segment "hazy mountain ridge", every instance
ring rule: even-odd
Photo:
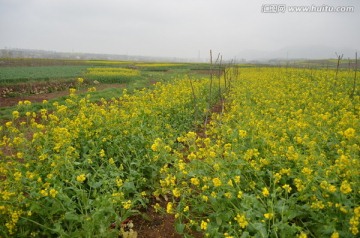
[[[139,56],[116,54],[112,54],[90,53],[68,52],[62,52],[42,50],[24,49],[0,49],[0,58],[38,58],[61,59],[89,60],[109,60],[132,61],[155,61],[162,62],[160,61],[181,62],[193,62],[197,61],[197,59],[170,57],[145,56]]]
[[[325,46],[310,46],[298,47],[294,46],[292,47],[285,47],[278,50],[271,51],[253,50],[244,50],[235,55],[235,57],[231,59],[224,56],[224,59],[230,60],[234,59],[238,62],[269,62],[279,60],[292,60],[307,59],[311,60],[318,59],[322,59],[337,58],[336,54],[343,55],[343,59],[354,59],[357,49],[329,47]],[[117,54],[84,53],[76,52],[62,52],[42,50],[24,49],[13,49],[0,49],[0,58],[38,58],[61,59],[96,60],[112,60],[135,61],[175,62],[208,62],[208,59],[200,58],[188,58],[168,57],[146,56],[140,56]]]
[[[336,53],[339,55],[343,54],[343,59],[351,58],[355,58],[355,53],[358,49],[327,47],[329,46],[308,46],[298,47],[295,46],[291,47],[285,47],[278,50],[271,51],[253,50],[245,50],[238,53],[236,57],[241,59],[250,60],[260,60],[283,59],[323,59],[336,58]]]

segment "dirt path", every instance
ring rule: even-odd
[[[134,225],[134,230],[136,230],[138,234],[137,238],[178,238],[183,237],[177,233],[175,229],[175,219],[174,215],[166,214],[156,213],[153,207],[149,205],[148,209],[143,212],[148,219],[144,219],[143,217],[139,216],[132,217],[132,221]],[[221,99],[215,104],[210,108],[210,114],[208,120],[208,124],[211,120],[211,114],[213,113],[218,114],[223,112],[225,100]],[[196,132],[199,137],[206,138],[206,130],[203,125],[197,128]],[[204,234],[200,232],[192,231],[192,236],[196,238],[204,237]],[[161,200],[160,204],[164,209],[166,206],[166,202]],[[155,200],[151,203],[155,204]]]
[[[134,225],[134,229],[138,234],[137,238],[179,238],[184,237],[177,233],[175,229],[175,216],[170,214],[165,214],[157,212],[155,210],[150,204],[147,209],[141,212],[145,215],[146,219],[140,215],[132,217],[131,220]],[[205,236],[200,232],[192,231],[191,234],[194,238],[201,238]],[[163,200],[159,201],[161,207],[166,208],[167,201]],[[155,200],[150,203],[155,205]]]
[[[156,213],[154,209],[150,205],[148,209],[145,213],[148,219],[145,219],[139,216],[133,218],[134,225],[134,229],[138,232],[138,238],[181,238],[182,236],[176,233],[175,228],[175,218],[173,215]]]
[[[69,90],[65,90],[63,91],[59,91],[50,93],[46,93],[33,95],[26,95],[18,97],[1,98],[0,101],[0,107],[6,107],[13,106],[17,105],[19,101],[28,100],[32,102],[41,102],[44,100],[56,99],[57,98],[69,95]],[[98,92],[99,91],[100,91],[111,88],[123,88],[127,85],[123,84],[100,84],[95,86]],[[87,89],[81,89],[79,93],[83,93],[87,91]]]

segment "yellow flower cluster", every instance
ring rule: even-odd
[[[355,208],[354,208],[353,212],[354,214],[350,219],[349,224],[350,222],[350,230],[353,235],[357,235],[359,234],[360,218],[360,206],[359,206]]]
[[[125,83],[129,80],[133,79],[139,76],[140,76],[140,71],[135,69],[126,68],[118,67],[98,67],[94,68],[88,68],[86,74],[85,72],[84,77],[91,80],[95,80],[99,82],[106,83]]]
[[[138,64],[134,64],[138,67],[165,67],[178,66],[182,66],[185,64],[175,63],[136,63]]]
[[[125,90],[122,97],[91,103],[88,96],[83,98],[77,97],[74,89],[64,104],[53,102],[53,110],[47,110],[48,103],[36,114],[21,111],[31,102],[21,102],[18,109],[12,113],[12,120],[0,127],[0,153],[3,158],[0,162],[0,210],[0,226],[4,227],[4,236],[11,236],[17,232],[27,231],[19,236],[40,232],[45,236],[65,234],[80,234],[71,229],[94,229],[81,234],[94,234],[108,226],[113,217],[102,216],[104,211],[120,219],[131,215],[133,208],[146,202],[146,193],[169,198],[165,209],[167,213],[174,214],[186,231],[193,229],[204,231],[210,237],[272,236],[297,237],[319,237],[358,236],[360,223],[359,193],[360,187],[360,145],[359,127],[360,96],[356,93],[352,96],[351,72],[340,71],[335,82],[335,71],[283,68],[245,68],[237,75],[237,69],[227,70],[218,80],[225,95],[211,94],[223,104],[225,111],[210,114],[205,126],[194,127],[194,118],[198,119],[211,112],[208,99],[209,79],[194,80],[190,85],[188,80],[176,80],[171,84],[156,84],[154,90],[143,90],[128,94]],[[104,68],[104,72],[115,72],[121,69]],[[155,204],[154,208],[161,211],[160,204]],[[48,211],[51,207],[56,207],[55,213]],[[137,73],[126,69],[129,75]],[[63,229],[57,234],[52,234],[58,229]],[[25,216],[31,216],[31,222]],[[26,121],[21,120],[25,114]]]
[[[49,110],[49,102],[44,102],[37,113],[28,113],[25,108],[32,104],[27,101],[19,103],[19,110],[12,112],[12,120],[4,123],[0,128],[0,226],[5,228],[0,233],[6,237],[19,233],[17,237],[25,237],[32,233],[36,234],[40,232],[43,236],[60,236],[64,234],[82,236],[89,234],[96,236],[101,232],[107,232],[109,226],[116,215],[118,220],[132,215],[139,206],[149,202],[148,197],[157,182],[161,182],[166,187],[174,187],[170,191],[174,197],[181,198],[183,191],[175,187],[176,177],[172,175],[166,176],[162,181],[157,180],[161,174],[166,174],[171,164],[167,155],[173,152],[174,141],[194,125],[195,105],[201,112],[205,109],[208,97],[199,98],[194,105],[193,94],[206,95],[210,82],[206,79],[198,79],[191,84],[186,80],[180,79],[168,84],[157,83],[153,89],[136,90],[130,95],[125,89],[121,97],[91,103],[90,94],[83,97],[76,95],[76,89],[71,89],[71,95],[64,103],[54,102]],[[137,70],[118,68],[104,68],[90,72],[113,72],[117,74],[132,76],[140,74]],[[25,214],[31,214],[31,218],[19,219]],[[168,213],[176,210],[168,204]],[[185,170],[186,162],[178,164]],[[189,211],[189,207],[184,207],[182,211]],[[198,185],[202,183],[199,177]]]
[[[236,220],[239,226],[244,229],[249,223],[248,222],[245,216],[246,215],[241,214],[237,214],[237,216],[233,219]]]
[[[137,70],[125,68],[118,68],[115,67],[111,68],[90,68],[86,69],[89,71],[86,74],[86,76],[130,76],[128,77],[136,76],[140,75],[140,72]]]
[[[77,78],[77,83],[82,84],[84,82],[84,78]]]
[[[86,179],[86,175],[85,174],[81,174],[77,176],[76,179],[79,183],[83,183]]]
[[[207,232],[214,237],[223,237],[222,231],[235,230],[229,236],[241,237],[242,231],[237,231],[231,220],[235,219],[240,227],[255,236],[269,236],[275,233],[293,237],[306,237],[310,233],[316,237],[324,236],[323,231],[330,227],[334,228],[327,233],[328,236],[342,234],[349,237],[358,235],[359,225],[359,217],[353,207],[359,207],[360,175],[360,137],[359,133],[360,123],[359,115],[360,107],[360,98],[358,94],[351,96],[353,72],[340,72],[336,82],[334,70],[322,70],[267,68],[240,69],[240,77],[232,78],[230,91],[225,95],[225,110],[221,113],[213,113],[207,127],[199,133],[189,132],[177,138],[179,148],[174,149],[167,156],[175,161],[174,165],[161,175],[165,178],[169,175],[176,176],[175,184],[161,184],[162,192],[182,191],[182,195],[177,203],[179,216],[197,221],[197,229],[203,229],[207,223]],[[301,226],[302,231],[289,229],[288,224],[299,225],[305,216],[306,220]],[[189,206],[189,211],[182,215],[183,206]],[[226,75],[230,77],[235,70],[229,70]],[[207,212],[218,215],[211,217]],[[252,210],[250,214],[242,212]],[[217,227],[217,231],[208,228]],[[306,226],[309,221],[313,226]]]

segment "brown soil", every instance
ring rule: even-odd
[[[134,229],[138,234],[138,238],[181,238],[182,236],[176,233],[174,226],[175,219],[173,215],[156,213],[154,208],[150,207],[146,212],[147,219],[142,218],[144,217],[139,216],[132,218],[134,225]]]
[[[76,85],[75,81],[71,81],[64,79],[60,80],[48,82],[33,82],[21,83],[10,85],[1,85],[0,88],[0,97],[4,98],[13,97],[18,97],[22,95],[34,95],[49,93],[53,92],[62,91],[72,87],[76,87]]]
[[[129,218],[133,221],[134,229],[138,234],[137,238],[181,238],[182,236],[176,232],[175,227],[175,219],[174,215],[160,213],[159,211],[158,214],[150,204],[145,210],[141,211],[143,215],[133,216],[135,217]],[[196,238],[200,238],[204,237],[204,234],[195,231],[191,231],[191,235]],[[156,204],[154,203],[158,201],[161,207],[166,208],[166,200],[156,200],[152,201],[152,204]]]
[[[58,98],[60,97],[69,95],[69,90],[62,90],[64,91],[59,91],[50,93],[46,93],[31,95],[26,95],[17,97],[3,98],[0,99],[0,107],[4,107],[13,106],[17,105],[19,101],[28,100],[32,102],[41,102],[44,100],[48,100]],[[97,91],[106,90],[104,89],[113,88],[120,88],[125,87],[125,84],[98,84],[100,85],[95,85]],[[81,89],[78,93],[83,93],[87,91],[87,89]]]
[[[211,121],[211,114],[214,113],[218,114],[222,112],[224,108],[224,103],[225,103],[223,99],[220,100],[210,108],[210,114],[208,118],[206,123],[209,124]],[[206,129],[204,124],[197,128],[195,132],[196,132],[198,136],[202,138],[206,138],[207,137],[206,133]]]

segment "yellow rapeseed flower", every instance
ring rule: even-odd
[[[242,191],[238,191],[237,198],[241,199],[243,196],[243,192]]]
[[[299,238],[307,238],[307,234],[303,232],[302,231],[298,237]]]
[[[86,175],[85,174],[81,174],[77,176],[76,179],[78,182],[83,183],[86,179]]]
[[[248,224],[248,222],[244,214],[237,214],[237,216],[233,219],[235,220],[239,223],[238,224],[241,228],[245,228]]]
[[[340,191],[344,194],[347,194],[352,192],[352,188],[351,187],[347,180],[343,181],[340,187]]]
[[[114,165],[115,163],[114,159],[112,158],[111,157],[108,161],[110,165]]]
[[[48,196],[48,191],[46,189],[42,189],[40,192],[41,195],[44,196]]]
[[[82,84],[84,81],[84,79],[82,78],[77,78],[77,82],[80,84]]]
[[[50,196],[55,198],[58,193],[59,192],[54,189],[50,189],[50,193],[49,191]]]
[[[173,212],[173,203],[172,202],[168,202],[167,204],[166,211],[168,214],[172,214]]]
[[[232,198],[232,193],[230,192],[226,192],[224,195],[225,197],[229,199]]]
[[[100,157],[103,157],[101,158],[105,157],[105,152],[102,148],[99,153]]]
[[[218,187],[222,185],[222,183],[220,179],[219,178],[215,178],[213,179],[212,180],[212,181],[215,187]]]
[[[224,238],[233,238],[235,237],[228,234],[229,233],[224,233]]]
[[[330,238],[339,238],[340,237],[338,232],[336,231],[334,232],[333,232]]]
[[[359,206],[355,208],[354,209],[354,215],[359,218],[360,218],[360,206]]]
[[[197,178],[191,178],[190,180],[191,184],[196,185],[194,186],[198,186],[200,184],[200,180]]]
[[[13,119],[15,119],[19,118],[20,113],[17,111],[13,111],[12,113]]]
[[[131,208],[132,204],[131,200],[126,200],[128,201],[122,202],[123,208],[127,210]]]
[[[281,187],[288,193],[290,193],[292,189],[290,186],[291,185],[286,184]]]
[[[123,185],[123,180],[120,178],[116,178],[115,182],[116,180],[116,184],[119,188],[120,187]]]
[[[204,195],[202,195],[202,200],[206,202],[208,201],[208,196]]]
[[[262,193],[264,197],[268,197],[270,195],[269,191],[267,187],[264,187],[262,191]]]
[[[208,223],[207,222],[202,220],[200,226],[200,227],[202,230],[206,230],[208,225]]]
[[[155,210],[157,212],[161,210],[161,207],[159,203],[155,203],[157,204],[153,205],[153,207]]]
[[[236,176],[235,175],[234,180],[236,184],[240,183],[240,176]]]
[[[264,216],[266,219],[270,219],[273,218],[274,214],[272,213],[265,213]]]
[[[239,135],[241,138],[245,138],[247,134],[248,133],[244,130],[239,130]]]
[[[356,133],[355,129],[351,128],[346,129],[343,133],[344,137],[348,139],[350,139],[354,137],[355,137]]]
[[[176,198],[180,197],[181,194],[179,189],[177,188],[176,188],[172,190],[172,192],[175,198],[176,196]]]
[[[19,181],[21,179],[22,175],[22,173],[20,172],[16,172],[15,171],[14,176],[15,181]]]

